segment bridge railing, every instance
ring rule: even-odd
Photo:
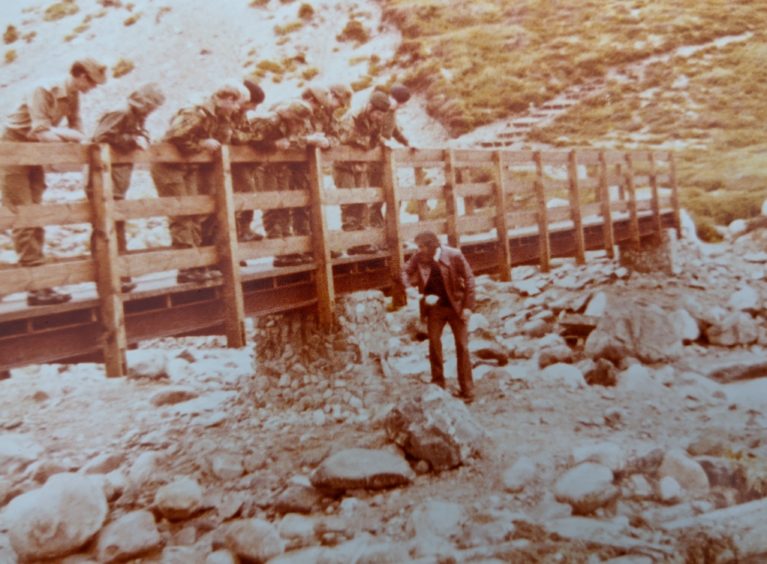
[[[0,143],[0,166],[35,165],[69,169],[88,166],[93,173],[91,201],[0,207],[0,230],[90,223],[96,235],[91,255],[49,261],[41,266],[4,265],[0,272],[0,295],[85,282],[96,282],[99,297],[104,357],[109,375],[124,374],[127,344],[119,278],[184,268],[216,265],[222,270],[227,340],[232,347],[245,345],[243,300],[239,261],[292,253],[312,253],[314,262],[319,320],[325,325],[333,324],[334,286],[331,252],[369,243],[386,249],[392,278],[392,298],[395,305],[405,304],[405,291],[399,282],[404,262],[403,244],[427,228],[445,236],[450,245],[458,246],[487,231],[496,240],[498,275],[508,281],[513,258],[507,235],[513,230],[530,230],[538,235],[540,267],[548,271],[551,259],[550,235],[564,225],[575,232],[574,255],[579,263],[585,262],[584,230],[595,221],[602,227],[605,252],[612,255],[615,242],[613,216],[628,217],[629,242],[640,244],[639,215],[651,215],[655,232],[661,229],[661,210],[673,210],[674,225],[679,228],[679,202],[673,153],[640,151],[623,152],[586,149],[562,151],[528,151],[437,149],[356,151],[348,148],[260,153],[246,147],[223,146],[216,154],[183,155],[171,145],[155,145],[145,152],[117,154],[106,145],[23,143]],[[112,195],[111,166],[131,162],[143,168],[152,162],[213,164],[211,195],[114,200]],[[115,222],[153,217],[215,214],[218,227],[216,246],[185,249],[163,247],[118,253]],[[265,210],[291,207],[310,208],[310,235],[238,243],[234,215],[243,209]],[[233,191],[231,166],[241,163],[306,163],[310,177],[310,190],[239,193]],[[328,209],[349,203],[386,204],[385,226],[349,232],[329,227]],[[335,190],[327,173],[333,162],[367,161],[375,165],[374,185]]]

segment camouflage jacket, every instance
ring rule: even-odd
[[[342,137],[343,144],[364,150],[371,150],[378,146],[382,139],[382,124],[374,122],[370,114],[370,107],[365,107],[346,121]]]
[[[235,145],[250,145],[254,148],[260,150],[270,150],[274,148],[275,141],[279,138],[273,119],[265,117],[248,118],[244,112],[238,112],[233,119],[233,131],[231,143]]]
[[[117,151],[127,152],[137,148],[136,137],[143,137],[148,140],[149,135],[145,128],[145,122],[146,116],[136,113],[129,108],[124,110],[109,112],[103,115],[99,120],[92,138],[94,143],[108,143]]]
[[[231,143],[233,131],[233,124],[231,119],[224,118],[218,115],[212,102],[206,103],[179,110],[171,120],[170,126],[162,141],[173,143],[183,152],[197,152],[202,150],[201,142],[209,138],[213,138],[223,144]]]

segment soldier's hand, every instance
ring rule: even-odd
[[[203,150],[210,151],[217,151],[221,147],[221,143],[215,139],[209,138],[202,141],[200,145]]]
[[[150,144],[149,140],[142,136],[137,136],[134,138],[137,149],[144,151],[148,149],[150,145]]]
[[[307,135],[305,139],[307,143],[318,147],[322,149],[326,149],[330,147],[330,142],[323,133],[316,133]]]
[[[61,141],[70,142],[74,142],[79,143],[84,141],[85,137],[82,132],[75,129],[64,127],[60,127],[52,130],[53,133],[58,136]]]
[[[383,145],[391,149],[393,149],[397,148],[397,144],[391,139],[385,139],[381,141]]]
[[[279,150],[286,150],[290,148],[290,142],[286,139],[282,138],[284,139],[280,139],[275,142],[275,147]]]

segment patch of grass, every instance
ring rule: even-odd
[[[141,12],[134,14],[123,21],[123,25],[127,27],[133,25],[140,19],[142,14],[140,13]]]
[[[257,66],[256,64],[257,69],[267,72],[275,73],[275,74],[283,72],[283,68],[281,64],[277,62],[267,59],[258,62]]]
[[[114,78],[118,78],[123,76],[131,72],[135,67],[134,63],[130,60],[121,58],[117,62],[112,69],[112,74]]]
[[[26,43],[31,43],[37,35],[37,31],[30,31],[22,36],[22,37]]]
[[[71,15],[75,14],[80,10],[75,0],[62,0],[51,5],[44,11],[43,18],[46,21],[55,21]]]
[[[315,13],[314,9],[311,4],[303,3],[300,7],[298,13],[298,17],[303,20],[310,20],[314,17]]]
[[[297,31],[303,27],[303,21],[297,21],[291,22],[281,26],[276,24],[274,27],[274,31],[276,35],[281,36]]]
[[[73,33],[78,34],[82,33],[90,28],[89,24],[85,23],[81,23],[81,24],[74,28]]]
[[[17,53],[15,49],[10,49],[6,51],[4,58],[5,58],[5,62],[6,64],[10,64],[11,63],[17,59]]]
[[[337,41],[344,41],[355,42],[361,44],[366,43],[370,38],[370,33],[358,19],[349,19],[341,33],[336,36]]]
[[[261,8],[266,6],[269,4],[269,0],[251,0],[250,4],[248,5],[251,7],[257,8]]]
[[[320,71],[315,67],[309,67],[301,72],[301,76],[305,81],[309,81],[318,75]]]
[[[19,37],[18,31],[14,25],[8,25],[5,31],[3,36],[3,40],[5,44],[10,44],[15,42]]]
[[[366,75],[357,80],[352,82],[350,86],[354,92],[357,92],[365,89],[371,86],[373,82],[373,77]]]

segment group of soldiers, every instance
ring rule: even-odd
[[[184,107],[175,112],[161,141],[173,144],[183,153],[215,152],[224,144],[247,145],[259,150],[321,148],[343,145],[364,150],[394,143],[410,146],[396,122],[396,110],[410,98],[410,91],[402,85],[374,89],[366,104],[351,116],[352,89],[342,83],[326,88],[310,86],[303,91],[300,98],[275,103],[264,117],[253,112],[266,98],[259,85],[247,79],[224,81],[205,102]],[[106,82],[106,67],[90,57],[74,62],[66,80],[56,85],[36,87],[9,118],[1,140],[17,142],[89,142],[110,144],[117,153],[146,149],[150,140],[144,124],[148,116],[166,101],[162,91],[154,84],[145,85],[129,94],[125,108],[102,115],[90,139],[82,133],[79,96]],[[310,184],[307,163],[233,163],[232,178],[235,191],[306,190]],[[216,185],[211,164],[153,162],[150,171],[159,196],[185,196],[211,194]],[[238,239],[247,241],[309,234],[309,212],[305,207],[265,210],[262,217],[265,235],[252,231],[253,210],[237,212]],[[0,173],[4,207],[40,203],[46,185],[42,166],[6,166]],[[173,248],[192,248],[214,244],[217,228],[214,216],[172,216],[169,221]],[[335,162],[332,174],[337,188],[381,186],[383,172],[378,162]],[[22,267],[43,264],[44,228],[22,228],[13,230],[14,245]],[[341,206],[342,230],[351,231],[383,226],[382,204],[349,204]],[[129,187],[133,164],[118,164],[111,167],[114,199],[123,199]],[[28,292],[27,302],[31,305],[59,304],[72,299],[68,293],[51,288]],[[179,269],[177,282],[206,282],[222,275],[216,267]],[[275,256],[274,266],[296,265],[313,260],[310,253]],[[116,224],[119,252],[126,252],[125,224]],[[351,254],[376,252],[372,245],[358,245],[346,250]],[[122,278],[122,292],[129,292],[136,286],[130,278]],[[91,196],[93,180],[89,173],[85,192]],[[91,244],[98,244],[95,232]]]

